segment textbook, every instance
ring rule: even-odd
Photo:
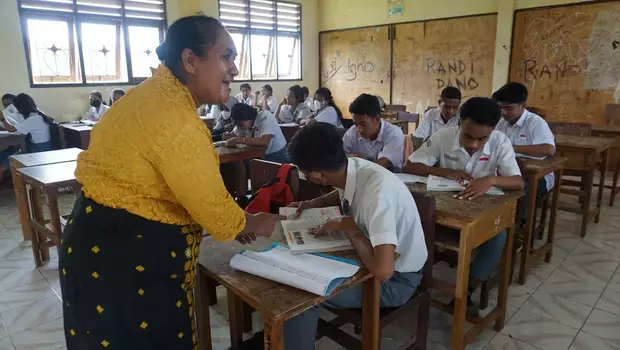
[[[430,175],[427,182],[427,191],[453,191],[458,192],[466,188],[465,186],[453,180],[441,177]],[[485,194],[499,196],[505,194],[502,190],[495,187],[491,187]],[[464,182],[465,185],[469,183],[469,180]]]
[[[350,242],[345,233],[341,231],[328,231],[316,237],[311,234],[313,230],[318,228],[332,218],[342,216],[339,207],[316,208],[304,210],[298,219],[295,216],[297,208],[293,208],[281,207],[279,213],[281,215],[286,216],[288,220],[281,221],[282,233],[284,237],[280,241],[288,246],[293,254],[328,252],[352,249]]]
[[[347,279],[356,274],[360,268],[359,263],[351,260],[320,254],[293,254],[289,248],[274,242],[272,246],[262,251],[252,251],[246,250],[234,255],[230,262],[231,268],[258,276],[300,289],[321,296],[327,296]]]

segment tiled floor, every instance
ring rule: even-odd
[[[590,225],[586,239],[579,238],[579,221],[575,214],[559,213],[556,243],[551,264],[540,262],[531,272],[525,286],[514,284],[510,287],[508,305],[508,319],[505,327],[499,334],[490,329],[481,334],[470,349],[505,350],[565,349],[576,350],[595,350],[620,349],[620,216],[620,202],[613,208],[608,208],[606,196],[600,223]],[[0,194],[0,350],[28,349],[51,350],[65,349],[56,252],[52,250],[52,261],[40,269],[34,268],[30,248],[20,246],[22,235],[12,190],[2,190]],[[218,303],[211,311],[212,335],[215,350],[227,349],[230,345],[227,321],[227,306],[224,290],[218,290]],[[403,349],[413,341],[415,324],[409,319],[400,319],[383,331],[382,345],[384,350]],[[430,350],[444,350],[450,348],[451,316],[432,309],[428,345]],[[316,348],[322,350],[338,350],[343,349],[326,337],[317,342]],[[63,194],[60,198],[63,212],[69,212],[74,196]],[[438,264],[435,273],[449,279],[453,278],[453,270]],[[260,329],[260,315],[254,314],[255,331]],[[497,294],[495,289],[490,295],[493,299]],[[496,305],[492,299],[490,306]]]

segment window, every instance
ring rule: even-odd
[[[235,63],[240,71],[236,79],[245,81],[254,80],[301,80],[301,5],[296,3],[266,0],[219,0],[220,19],[230,32],[235,43],[238,53]]]
[[[32,86],[119,84],[135,84],[151,76],[151,68],[157,67],[159,63],[155,50],[163,38],[165,23],[165,0],[17,0],[18,4],[29,71]]]

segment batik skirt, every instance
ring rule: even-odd
[[[203,230],[197,225],[182,226],[166,224],[146,219],[123,210],[115,209],[98,204],[80,194],[62,236],[59,265],[63,303],[65,334],[68,350],[101,349],[177,349],[182,350],[198,348],[193,305],[193,288],[195,284],[195,272]]]

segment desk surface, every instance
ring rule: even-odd
[[[519,158],[518,156],[517,160],[522,170],[533,172],[542,172],[546,170],[558,168],[562,166],[566,163],[568,159],[563,157],[550,157],[543,159]]]
[[[201,253],[199,259],[200,268],[227,289],[232,291],[265,317],[272,317],[276,319],[286,318],[300,313],[323,302],[326,298],[273,281],[235,270],[230,265],[230,260],[234,255],[244,249],[260,250],[266,248],[274,242],[267,239],[260,239],[250,246],[242,245],[236,241],[230,242],[218,242],[212,237],[205,237],[201,246]],[[357,274],[348,280],[334,292],[360,283],[372,277],[363,267]],[[338,256],[359,261],[357,254],[353,250],[329,253]]]
[[[75,172],[77,162],[72,161],[61,163],[37,166],[17,169],[23,176],[25,182],[34,184],[42,187],[51,186],[49,185],[58,186],[73,183],[75,180],[74,172]]]
[[[241,148],[220,146],[215,148],[218,155],[220,159],[221,164],[233,162],[242,161],[248,159],[257,158],[261,158],[264,156],[266,149],[265,147],[251,147]]]
[[[76,124],[70,123],[72,124],[61,124],[62,127],[68,129],[80,132],[89,131],[93,130],[93,126],[84,124]]]
[[[592,126],[592,131],[596,133],[612,134],[616,134],[620,137],[620,126]]]
[[[603,137],[591,136],[576,136],[559,134],[555,136],[556,147],[566,147],[586,149],[590,150],[603,151],[611,146],[613,139]]]
[[[78,148],[71,148],[67,149],[34,153],[20,154],[11,156],[12,160],[20,164],[20,167],[28,167],[73,161],[76,161],[79,154],[83,151]]]

